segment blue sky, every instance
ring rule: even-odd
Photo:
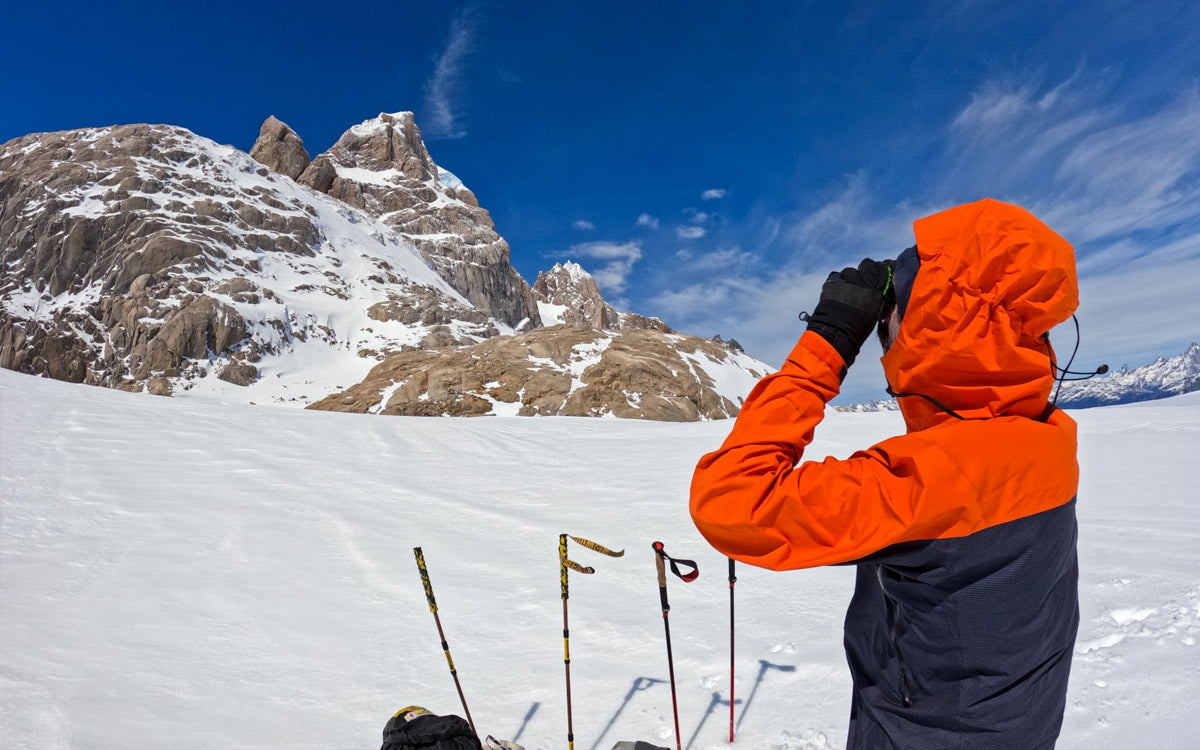
[[[31,132],[135,122],[167,122],[248,151],[264,118],[274,114],[295,129],[315,156],[347,128],[380,112],[415,111],[433,158],[472,188],[512,248],[514,264],[530,281],[557,261],[576,260],[594,273],[614,305],[661,317],[681,332],[737,338],[753,355],[778,366],[801,330],[796,312],[812,307],[825,274],[866,256],[889,257],[912,243],[912,219],[987,196],[1025,205],[1076,246],[1081,278],[1082,364],[1136,365],[1182,351],[1200,329],[1200,3],[1104,1],[808,2],[364,2],[112,2],[0,5],[0,142]],[[872,342],[845,384],[847,398],[882,397],[882,375]],[[1073,330],[1055,333],[1060,351],[1074,344]]]

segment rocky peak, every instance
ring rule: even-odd
[[[453,174],[438,167],[430,156],[411,112],[384,114],[348,129],[328,151],[316,157],[298,180],[378,218],[413,242],[437,273],[481,311],[513,327],[525,330],[541,325],[538,310],[530,285],[512,268],[508,243],[496,232],[488,212],[479,206],[475,196]]]
[[[309,155],[298,135],[288,126],[273,116],[269,116],[260,129],[260,133],[250,152],[251,157],[276,172],[295,179],[299,177],[311,163]]]
[[[633,329],[655,330],[666,333],[673,333],[671,329],[659,319],[632,313],[621,313],[605,301],[594,278],[578,264],[569,262],[556,264],[551,270],[541,272],[533,287],[538,299],[543,323],[547,325],[561,325],[606,330]]]
[[[412,114],[408,111],[392,114],[382,113],[377,117],[354,126],[344,133],[330,150],[331,155],[335,155],[342,161],[363,169],[382,173],[394,170],[401,172],[405,177],[421,181],[429,181],[437,175],[438,170],[425,146]]]
[[[539,299],[543,322],[547,324],[562,324],[572,327],[604,329],[616,329],[619,325],[619,316],[616,310],[605,301],[593,277],[575,262],[556,264],[552,269],[540,273],[533,287]]]

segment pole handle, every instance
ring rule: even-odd
[[[421,547],[414,547],[414,553],[427,600],[428,605],[432,613],[437,614],[437,606],[423,554]]]
[[[665,565],[662,556],[656,555],[655,559],[656,563],[658,584],[659,589],[661,606],[664,618],[666,618],[670,608],[667,591],[667,587]]]
[[[567,534],[560,534],[559,539],[560,580],[561,599],[566,602],[569,597],[568,583],[567,550]]]

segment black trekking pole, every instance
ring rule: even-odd
[[[567,558],[567,534],[559,534],[560,583],[563,612],[564,662],[565,668],[568,729],[568,749],[572,750],[574,741],[571,692],[569,639],[568,608],[569,591],[568,584],[568,569],[585,574],[592,574],[596,571],[591,567],[579,564]],[[605,555],[613,557],[620,557],[624,555],[624,550],[614,551],[587,539],[571,536],[570,538],[583,546]]]
[[[422,551],[421,547],[414,547],[414,552],[417,564],[425,591],[430,610],[433,615],[442,647],[468,722],[473,733],[477,733],[464,696],[443,630],[438,613],[437,606]]]
[[[698,578],[698,568],[693,560],[676,560],[666,554],[662,542],[656,541],[652,543],[652,548],[656,554],[655,558],[665,634],[675,731],[677,750],[682,750],[675,678],[673,664],[673,657],[669,623],[669,612],[670,608],[667,592],[667,584],[665,572],[665,562],[669,561],[673,573],[685,582],[690,582]],[[686,574],[679,572],[678,563],[682,563],[691,566],[692,570]]]
[[[734,655],[734,628],[735,624],[734,615],[734,589],[736,581],[735,568],[735,561],[729,557],[728,564],[728,577],[730,593],[730,683],[730,711],[729,742],[734,743],[734,680],[735,676]]]

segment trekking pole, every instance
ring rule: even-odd
[[[473,733],[477,733],[470,713],[465,698],[449,649],[438,614],[437,606],[421,547],[414,547],[414,552],[417,564],[425,591],[430,610],[433,615],[443,650],[467,719]]]
[[[729,557],[728,564],[728,577],[730,593],[730,709],[729,742],[734,743],[734,680],[735,676],[734,655],[734,628],[735,624],[734,615],[734,589],[736,581],[735,568],[735,561]]]
[[[564,663],[565,667],[568,729],[568,749],[573,750],[574,739],[571,694],[568,609],[569,590],[568,585],[568,568],[584,574],[592,574],[596,571],[591,567],[579,564],[567,558],[567,534],[559,534],[560,583],[563,612]],[[571,536],[570,538],[585,547],[612,557],[620,557],[624,555],[624,550],[614,551],[587,539]]]
[[[652,548],[656,554],[655,558],[665,634],[677,749],[682,750],[675,679],[673,664],[673,658],[668,615],[670,608],[667,592],[667,584],[665,570],[665,562],[669,560],[672,572],[685,582],[690,582],[698,578],[698,568],[694,562],[689,560],[675,560],[666,554],[662,542],[656,541],[652,543]],[[678,563],[689,564],[693,570],[686,574],[679,572]]]

